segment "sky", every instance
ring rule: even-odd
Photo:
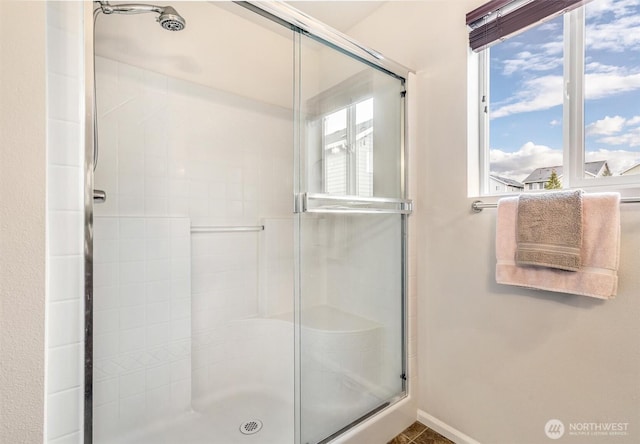
[[[490,48],[490,169],[492,173],[521,181],[536,168],[562,165],[563,35],[563,17],[558,17]],[[640,0],[595,0],[586,6],[585,57],[585,141],[586,161],[607,160],[614,175],[640,162]]]

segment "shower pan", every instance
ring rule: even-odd
[[[87,44],[87,75],[87,99],[86,138],[86,304],[85,443],[212,443],[310,444],[339,442],[342,434],[406,397],[406,236],[411,204],[406,195],[405,104],[407,69],[281,2],[180,2],[175,10],[172,5],[95,2],[85,13]],[[152,22],[154,17],[165,29],[182,31],[169,34]]]

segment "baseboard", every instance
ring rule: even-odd
[[[418,421],[447,438],[453,441],[457,444],[480,444],[479,442],[470,437],[429,414],[421,410],[418,410],[417,419]]]

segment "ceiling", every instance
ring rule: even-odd
[[[287,1],[288,4],[310,16],[344,33],[368,16],[385,3],[384,1],[349,1],[335,0],[333,1]]]

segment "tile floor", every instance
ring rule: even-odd
[[[416,421],[387,444],[454,444],[453,442],[422,424]]]

